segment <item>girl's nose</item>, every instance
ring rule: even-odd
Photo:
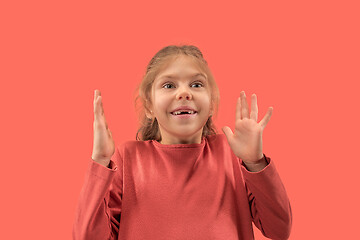
[[[191,93],[187,90],[183,90],[179,92],[177,98],[177,99],[181,100],[184,99],[188,100],[192,99],[192,97]]]

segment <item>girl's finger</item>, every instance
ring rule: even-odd
[[[266,126],[270,119],[273,111],[273,107],[269,107],[267,112],[264,117],[259,123],[261,125],[262,129],[263,130]]]
[[[94,104],[95,102],[96,101],[98,96],[99,96],[99,90],[95,89],[94,94]]]
[[[99,103],[100,111],[101,115],[104,115],[104,111],[103,107],[102,98],[103,97],[99,96]]]
[[[235,122],[239,119],[241,119],[241,100],[240,96],[237,100],[236,109],[236,117]]]
[[[258,111],[257,98],[256,94],[253,94],[251,97],[251,108],[250,119],[256,120],[254,121],[257,122],[258,115]]]
[[[242,91],[241,94],[241,100],[242,98],[241,105],[242,108],[241,113],[242,119],[245,118],[249,118],[249,114],[248,105],[246,99],[246,95],[244,91]]]
[[[98,111],[99,111],[98,108],[99,108],[98,105],[98,98],[94,98],[94,114],[95,120],[96,120],[99,114]]]
[[[98,96],[96,100],[95,98],[94,105],[94,114],[96,119],[102,115],[103,115],[103,111],[102,104],[101,102],[102,98],[101,96]]]

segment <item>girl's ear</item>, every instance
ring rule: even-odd
[[[150,110],[145,110],[146,117],[150,119],[154,118],[153,117],[152,114],[153,114],[152,110],[148,111]]]
[[[210,110],[210,115],[208,116],[213,116],[213,107],[211,107]]]
[[[152,119],[153,117],[153,110],[152,112],[151,107],[149,101],[146,100],[145,113],[147,118]]]

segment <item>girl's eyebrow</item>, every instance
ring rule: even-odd
[[[165,75],[160,77],[159,79],[166,79],[164,78],[171,79],[175,79],[179,78],[175,76],[170,74],[171,75]],[[189,77],[191,78],[195,78],[199,76],[203,77],[203,78],[207,79],[207,77],[202,73],[197,73]]]

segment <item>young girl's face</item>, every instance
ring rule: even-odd
[[[152,111],[151,117],[156,117],[158,122],[162,140],[161,141],[162,144],[181,144],[200,143],[203,128],[209,117],[212,113],[211,106],[211,101],[210,86],[206,74],[200,71],[199,69],[189,57],[185,56],[180,56],[166,68],[157,75],[152,87],[152,101],[153,105],[150,108]],[[174,113],[175,109],[190,111],[190,113],[184,114]]]

